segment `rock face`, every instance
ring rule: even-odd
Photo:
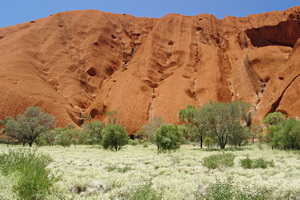
[[[56,116],[59,126],[70,124],[80,125],[80,115],[91,115],[94,119],[105,120],[106,111],[118,110],[120,123],[124,125],[130,134],[135,133],[143,125],[148,123],[151,118],[160,116],[170,123],[178,123],[178,111],[190,104],[198,107],[211,100],[227,102],[234,100],[242,100],[251,104],[252,122],[259,123],[269,112],[280,111],[291,117],[300,117],[300,6],[282,12],[276,11],[240,18],[228,16],[220,20],[211,15],[203,14],[196,16],[184,16],[176,14],[170,14],[159,19],[149,18],[137,18],[126,14],[122,15],[91,10],[64,12],[26,23],[0,29],[0,106],[1,110],[0,117],[13,116],[23,112],[27,106],[39,106]]]

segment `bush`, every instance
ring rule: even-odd
[[[129,138],[127,134],[126,129],[122,126],[118,124],[109,124],[104,130],[104,132],[102,140],[102,145],[104,149],[109,149],[117,151],[119,150],[128,143]]]
[[[285,117],[285,115],[283,113],[279,112],[272,112],[274,113],[269,113],[263,120],[263,124],[267,127],[268,127],[272,126],[277,125],[284,121]]]
[[[70,147],[70,146],[72,142],[72,130],[67,129],[63,129],[59,128],[55,130],[59,133],[55,136],[54,143],[54,144],[63,146],[64,147]]]
[[[282,122],[282,123],[279,129],[273,135],[273,144],[275,148],[283,149],[287,150],[288,149],[300,149],[300,122],[297,120],[293,118],[291,118]]]
[[[37,154],[33,151],[22,149],[12,151],[7,152],[9,153],[2,153],[0,156],[0,171],[3,175],[8,176],[15,181],[13,188],[20,198],[21,199],[42,199],[48,194],[51,187],[58,179],[52,175],[50,170],[46,168],[52,160],[48,155]]]
[[[96,121],[91,122],[84,125],[83,131],[86,135],[87,136],[86,143],[89,144],[100,144],[101,142],[103,129],[105,128],[105,123],[96,120]]]
[[[142,185],[137,186],[139,187],[134,188],[134,191],[133,191],[128,199],[129,200],[160,200],[162,199],[161,195],[157,194],[157,192],[150,187],[152,187],[152,183],[150,182],[147,183]]]
[[[167,150],[169,151],[178,149],[180,147],[181,139],[182,141],[182,136],[178,129],[178,126],[176,125],[165,124],[158,128],[154,137],[155,142],[158,148],[158,152],[164,151]]]
[[[127,165],[123,167],[114,166],[114,165],[112,166],[108,166],[104,168],[109,172],[116,171],[118,171],[120,173],[125,173],[131,170],[132,170],[130,166]]]
[[[274,163],[273,160],[269,161],[266,160],[262,158],[254,159],[253,160],[248,157],[250,156],[245,157],[247,158],[241,160],[241,166],[246,169],[257,168],[262,168],[264,169],[268,167],[268,166],[270,167],[274,167]]]
[[[207,198],[205,199],[212,200],[230,200],[234,199],[243,200],[262,200],[277,199],[279,198],[275,198],[273,192],[275,188],[261,188],[246,186],[242,188],[240,188],[239,184],[234,182],[232,177],[230,176],[225,179],[226,180],[221,180],[217,179],[216,182],[209,185]]]
[[[209,137],[205,137],[203,141],[203,144],[208,148],[209,148],[214,144],[214,140],[213,139]]]
[[[248,154],[246,158],[241,160],[241,166],[246,169],[251,169],[253,165],[253,160],[249,158],[249,156]]]
[[[222,154],[217,154],[206,157],[203,158],[203,165],[209,168],[210,169],[214,169],[224,167],[232,167],[234,165],[234,161],[235,155],[231,153],[220,153]]]

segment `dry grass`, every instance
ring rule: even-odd
[[[167,200],[195,199],[195,193],[205,193],[209,184],[215,182],[216,178],[231,176],[237,182],[239,182],[241,187],[248,185],[253,185],[257,187],[275,187],[279,194],[300,191],[300,152],[272,150],[265,145],[262,149],[255,146],[246,147],[239,150],[227,150],[235,155],[235,163],[233,167],[216,169],[210,170],[202,165],[203,158],[210,155],[219,153],[219,151],[200,150],[197,146],[189,145],[185,145],[175,152],[163,154],[157,154],[156,146],[150,145],[147,149],[138,144],[137,146],[127,146],[122,150],[118,152],[114,152],[101,149],[97,146],[81,146],[65,148],[59,146],[38,148],[38,152],[48,154],[55,160],[49,167],[55,172],[61,175],[61,180],[57,183],[53,189],[54,194],[48,199],[59,199],[59,196],[68,199],[121,199],[130,195],[133,188],[139,184],[150,180],[153,184],[152,189],[155,190]],[[240,164],[240,160],[248,155],[252,158],[263,158],[274,161],[275,167],[270,167],[266,169],[243,169]],[[11,184],[0,175],[0,199],[14,199],[14,195],[11,191]],[[7,151],[9,148],[1,144],[0,151]],[[19,146],[11,148],[21,148]]]

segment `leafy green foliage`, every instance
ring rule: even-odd
[[[217,154],[206,157],[203,158],[203,165],[209,168],[209,169],[213,169],[225,167],[232,167],[234,165],[234,161],[235,155],[231,153],[219,153],[221,154]]]
[[[42,135],[42,139],[44,140],[46,144],[52,146],[54,145],[54,141],[57,134],[57,132],[53,130],[51,130],[46,132]]]
[[[300,122],[293,118],[291,118],[282,122],[280,129],[279,129],[274,133],[273,138],[273,144],[275,148],[286,149],[300,149],[300,132],[299,125],[300,127]]]
[[[241,160],[240,163],[241,161],[241,166],[246,169],[258,168],[262,168],[264,169],[268,167],[268,166],[270,167],[274,167],[274,163],[271,159],[271,161],[268,161],[262,158],[252,159],[251,160],[247,154],[247,157],[246,158]]]
[[[267,127],[268,127],[272,126],[277,125],[284,121],[285,117],[285,115],[280,112],[272,112],[274,113],[269,113],[263,120],[263,124]]]
[[[240,163],[241,161],[241,166],[246,169],[251,169],[253,165],[253,160],[249,158],[249,156],[248,154],[246,158],[241,160]]]
[[[234,146],[239,146],[246,145],[251,137],[250,131],[248,127],[243,127],[239,124],[236,124],[234,128],[235,132],[234,130],[229,136],[229,144],[233,145]]]
[[[272,148],[285,149],[285,150],[290,149],[300,149],[300,121],[296,120],[295,118],[285,119],[279,118],[282,119],[276,122],[278,123],[272,123],[275,125],[268,125],[267,133],[266,137],[266,141],[272,145]],[[277,114],[282,117],[283,114]]]
[[[230,102],[229,104],[212,102],[201,107],[201,112],[199,113],[203,118],[202,122],[206,132],[208,134],[212,137],[217,137],[219,145],[222,150],[229,142],[236,145],[241,145],[244,141],[248,139],[248,133],[245,129],[241,124],[241,122],[246,120],[247,116],[247,112],[249,108],[249,105],[243,102],[237,102]]]
[[[181,109],[179,112],[179,119],[184,122],[186,123],[188,130],[194,134],[194,136],[198,137],[199,139],[200,144],[200,148],[204,147],[203,146],[203,138],[205,135],[205,120],[204,115],[201,109],[199,110],[195,108],[195,107],[191,105],[187,105],[186,109]]]
[[[215,143],[213,139],[210,137],[205,137],[203,143],[207,148],[209,148]]]
[[[15,120],[11,117],[7,117],[5,121],[5,131],[7,135],[11,138],[20,141],[18,142],[28,143],[30,147],[31,147],[34,141],[42,134],[43,134],[48,131],[52,128],[54,128],[55,122],[55,118],[47,113],[41,111],[40,108],[36,107],[28,107],[25,112],[24,115],[20,114],[17,116],[17,120]]]
[[[240,188],[237,183],[235,183],[232,176],[230,176],[226,178],[228,179],[223,180],[217,179],[215,183],[210,184],[208,189],[209,191],[207,197],[208,200],[231,200],[235,199],[242,200],[266,200],[273,199],[272,197],[274,189],[275,188],[255,188],[248,186],[243,187],[245,188]]]
[[[80,131],[75,129],[76,128],[72,125],[70,125],[65,128],[59,128],[55,129],[56,134],[57,133],[55,137],[54,142],[56,145],[60,145],[64,147],[68,147],[72,144],[76,145],[79,141],[80,140],[81,142],[85,139],[80,139],[80,135]]]
[[[122,126],[118,124],[109,124],[104,130],[104,132],[102,140],[102,145],[104,149],[109,149],[117,151],[119,150],[128,143],[129,138],[127,134],[126,129]]]
[[[140,185],[135,188],[134,189],[131,193],[130,198],[129,196],[128,200],[161,200],[162,198],[162,196],[157,193],[153,188],[152,190],[152,184],[151,182],[147,182],[147,183]]]
[[[182,136],[178,129],[178,126],[176,125],[165,124],[158,128],[154,137],[155,142],[158,148],[158,152],[164,151],[166,150],[170,151],[171,150],[175,150],[179,148],[180,148],[181,140],[182,140]]]
[[[96,121],[92,121],[94,122],[86,123],[84,126],[83,130],[87,136],[87,138],[86,143],[91,144],[99,144],[101,143],[102,135],[103,131],[105,127],[105,123],[104,122]]]
[[[2,153],[0,156],[0,172],[4,175],[10,177],[14,182],[13,188],[20,198],[21,199],[42,199],[50,192],[49,190],[52,186],[58,179],[52,175],[50,170],[45,168],[53,161],[50,157],[46,155],[38,154],[34,151],[23,149],[11,151],[7,153]]]

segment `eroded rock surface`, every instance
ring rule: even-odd
[[[234,100],[244,100],[252,105],[252,121],[258,123],[271,111],[281,111],[291,117],[300,117],[300,6],[282,12],[276,11],[240,18],[228,16],[220,20],[209,14],[201,14],[197,16],[184,16],[176,14],[170,14],[159,19],[149,18],[137,18],[126,14],[122,15],[91,10],[64,12],[30,22],[0,29],[0,106],[1,110],[0,117],[13,116],[23,112],[27,106],[39,106],[57,117],[59,126],[70,124],[80,124],[80,115],[90,115],[95,119],[105,120],[105,113],[110,110],[118,110],[121,125],[125,125],[130,134],[138,130],[153,117],[162,117],[169,123],[178,123],[178,111],[188,104],[192,104],[198,107],[211,100],[227,102]]]

